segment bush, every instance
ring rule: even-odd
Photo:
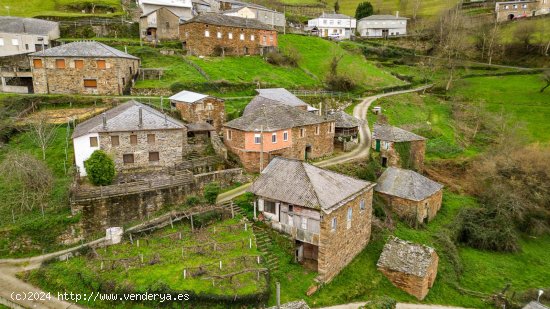
[[[200,198],[196,196],[192,195],[186,198],[185,205],[191,207],[196,205],[200,203]]]
[[[271,64],[279,66],[287,66],[294,67],[298,66],[298,61],[300,60],[300,56],[298,52],[294,48],[290,48],[288,53],[282,53],[278,51],[274,51],[270,52],[266,55],[266,61]]]
[[[356,86],[354,81],[349,77],[344,75],[328,75],[325,81],[329,90],[347,92],[353,90]]]
[[[172,93],[176,93],[181,91],[185,89],[186,89],[186,85],[184,83],[180,82],[175,82],[169,86],[170,90]]]
[[[216,182],[212,182],[208,184],[207,184],[204,189],[204,197],[206,201],[210,204],[215,204],[216,202],[217,197],[219,194],[221,190],[220,185]]]
[[[95,150],[92,154],[88,160],[84,161],[84,164],[88,178],[92,184],[97,185],[107,185],[111,184],[114,178],[115,174],[115,166],[113,161],[106,153],[101,150]]]

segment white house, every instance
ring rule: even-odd
[[[374,15],[363,18],[358,21],[357,29],[361,37],[384,38],[395,36],[403,36],[407,34],[407,22],[408,18],[400,17],[397,12],[396,15]]]
[[[356,25],[356,19],[352,17],[343,14],[329,13],[324,13],[317,18],[308,21],[308,26],[312,31],[316,31],[320,37],[329,37],[342,39],[343,38],[350,38],[351,34],[355,31]]]
[[[43,50],[50,47],[52,42],[60,37],[59,23],[55,22],[31,18],[24,18],[4,16],[0,16],[0,57],[31,53]]]
[[[269,25],[273,27],[284,27],[286,22],[284,14],[261,6],[257,5],[250,4],[250,5],[236,7],[222,12],[225,15],[258,20],[263,23]]]
[[[155,11],[163,7],[167,8],[176,15],[185,20],[187,20],[193,17],[193,5],[192,0],[138,0],[138,4],[142,11],[142,16],[147,15],[151,12]]]

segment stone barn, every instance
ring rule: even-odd
[[[403,240],[392,236],[385,245],[376,266],[392,283],[396,287],[414,296],[420,300],[424,299],[433,285],[437,275],[438,263],[439,257],[433,248]]]
[[[381,165],[384,167],[391,166],[406,168],[410,168],[415,170],[422,171],[425,154],[426,142],[426,138],[400,128],[388,125],[387,123],[376,122],[373,127],[372,142],[372,148],[380,154]]]
[[[411,224],[416,221],[420,223],[426,223],[430,221],[434,218],[441,207],[443,185],[413,171],[392,167],[388,167],[378,180],[375,189],[378,195],[382,198],[392,211],[402,218],[409,219]]]
[[[221,133],[223,125],[225,121],[225,107],[224,100],[208,95],[184,90],[170,97],[171,106],[179,111],[183,120],[187,123],[207,123],[214,127],[217,132]]]

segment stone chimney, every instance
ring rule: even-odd
[[[106,130],[107,128],[107,122],[106,113],[104,112],[102,113],[103,129]]]
[[[140,107],[139,110],[139,120],[138,127],[141,128],[143,127],[143,116],[142,107]]]

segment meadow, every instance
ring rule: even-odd
[[[24,17],[47,16],[72,17],[98,16],[107,17],[117,16],[122,14],[122,8],[121,1],[117,0],[99,0],[93,1],[93,5],[98,7],[97,14],[92,14],[82,13],[81,10],[86,6],[92,6],[92,1],[80,0],[75,1],[71,0],[31,0],[23,2],[15,0],[5,0],[1,2],[0,11],[0,15],[7,15]],[[108,13],[102,8],[108,8],[114,11],[114,13]]]

